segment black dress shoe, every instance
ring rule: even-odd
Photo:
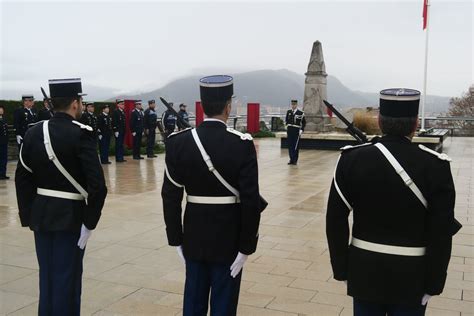
[[[112,162],[111,161],[107,161],[106,164],[112,164]]]
[[[0,176],[0,180],[7,180],[11,178],[7,176]]]
[[[158,156],[156,155],[148,155],[147,158],[155,158]]]
[[[128,161],[124,159],[122,160],[118,160],[115,162],[119,163],[122,163]]]
[[[139,159],[143,159],[145,158],[141,156],[139,157],[137,158]]]

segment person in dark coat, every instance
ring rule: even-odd
[[[125,104],[123,99],[116,99],[116,105],[117,107],[113,113],[112,121],[114,134],[115,138],[115,156],[116,162],[127,162],[124,158],[124,143],[126,127],[126,117],[124,111]]]
[[[148,100],[148,107],[144,113],[144,123],[145,133],[147,136],[147,158],[153,158],[158,157],[154,153],[154,148],[156,140],[157,117],[157,114],[155,110],[155,100]]]
[[[0,104],[0,180],[7,180],[10,178],[6,174],[8,158],[8,141],[9,135],[8,128],[8,124],[4,115],[4,107]]]
[[[452,245],[452,237],[461,227],[454,217],[455,189],[450,168],[450,158],[420,145],[413,144],[412,140],[418,123],[419,92],[411,89],[389,89],[381,91],[379,123],[383,136],[378,142],[355,146],[346,146],[339,158],[331,187],[326,216],[327,224],[326,230],[334,279],[347,282],[347,291],[354,301],[354,312],[355,316],[376,315],[424,315],[427,303],[431,296],[439,295],[443,292]],[[353,211],[352,238],[350,234],[348,218]]]
[[[178,116],[181,117],[182,121],[178,119],[176,123],[177,123],[178,129],[179,131],[184,129],[187,127],[181,122],[183,121],[189,124],[189,116],[186,110],[186,105],[182,103],[179,107],[180,109],[178,113]]]
[[[93,128],[93,134],[97,139],[98,131],[98,122],[97,124],[98,119],[96,115],[95,114],[95,107],[93,102],[86,102],[86,110],[81,116],[80,122]]]
[[[142,109],[142,100],[137,100],[139,101],[135,101],[135,108],[132,112],[130,118],[130,128],[133,138],[133,159],[137,160],[144,159],[140,154],[142,136],[144,131],[144,117]]]
[[[48,101],[45,97],[43,100],[43,102],[44,108],[39,111],[38,114],[38,121],[41,121],[48,120],[53,117],[54,113],[55,112],[51,109],[50,108]]]
[[[186,271],[186,279],[184,293],[184,308],[183,315],[207,315],[210,292],[211,315],[236,315],[239,292],[243,266],[249,256],[256,251],[260,216],[260,202],[257,159],[254,144],[250,135],[227,128],[226,123],[231,111],[231,98],[233,94],[233,79],[229,76],[212,76],[200,79],[202,106],[207,117],[197,129],[187,129],[170,135],[166,144],[165,173],[162,191],[163,206],[167,237],[169,245],[176,247],[179,255],[185,261]],[[185,187],[187,197],[186,210],[182,221],[182,202]],[[202,146],[206,156],[211,156],[205,162],[198,146]],[[215,172],[219,173],[227,185],[216,178]]]
[[[163,113],[162,120],[165,132],[165,142],[169,135],[171,135],[174,131],[176,127],[177,118],[176,111],[173,111],[167,110]],[[173,103],[168,103],[173,107]]]
[[[288,163],[290,165],[296,165],[298,160],[299,154],[299,140],[303,132],[306,125],[306,120],[303,111],[299,110],[297,100],[291,100],[291,106],[292,108],[288,110],[286,114],[285,123],[287,126],[287,137],[289,154],[290,160]]]
[[[22,96],[23,107],[19,108],[14,111],[14,119],[13,124],[15,131],[17,144],[19,149],[20,148],[27,130],[37,122],[37,115],[35,109],[33,108],[34,104],[34,96],[30,94],[26,94]]]
[[[43,316],[80,315],[81,289],[83,258],[87,241],[98,223],[107,193],[103,171],[97,156],[95,139],[92,132],[92,128],[77,121],[81,117],[82,87],[80,79],[56,79],[49,81],[50,94],[55,113],[53,118],[35,125],[27,131],[21,149],[15,176],[15,182],[20,220],[23,227],[29,227],[34,233],[35,245],[39,266],[40,289],[38,315]]]
[[[109,105],[102,105],[102,113],[98,116],[97,127],[99,143],[100,159],[102,164],[112,164],[109,160],[109,150],[111,137],[113,133],[112,120],[111,116],[109,115],[110,109]]]

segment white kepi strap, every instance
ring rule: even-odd
[[[426,199],[420,190],[408,174],[396,159],[384,145],[380,143],[376,143],[375,146],[379,149],[395,170],[402,179],[407,187],[411,190],[424,206],[426,208],[428,208],[428,203]]]
[[[195,142],[208,168],[221,183],[231,192],[238,198],[240,198],[240,194],[238,190],[229,184],[220,174],[214,167],[213,165],[210,157],[205,150],[201,142],[197,133],[196,129],[192,129],[192,135]]]
[[[84,198],[87,205],[88,194],[86,190],[75,180],[61,164],[53,150],[50,138],[48,125],[49,121],[44,121],[43,126],[43,132],[44,142],[45,148],[49,158],[54,164],[56,167]]]

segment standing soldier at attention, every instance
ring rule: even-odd
[[[298,100],[291,100],[291,109],[288,110],[286,114],[285,124],[287,125],[287,139],[290,159],[288,163],[290,165],[297,165],[299,154],[299,141],[300,137],[304,130],[306,123],[304,112],[298,109]]]
[[[87,102],[86,105],[86,111],[82,114],[80,122],[93,128],[93,134],[97,139],[97,131],[98,127],[97,122],[97,117],[94,112],[95,110],[94,103],[92,102]]]
[[[100,155],[100,159],[102,164],[112,164],[109,160],[109,152],[110,142],[113,131],[112,123],[112,119],[109,113],[110,110],[109,105],[102,105],[102,112],[98,118],[98,134]]]
[[[127,162],[124,158],[124,144],[126,125],[126,117],[124,111],[125,104],[123,99],[116,99],[116,107],[117,107],[113,113],[112,121],[114,134],[115,138],[115,156],[116,162]]]
[[[22,95],[23,108],[19,108],[14,111],[14,118],[13,125],[15,130],[16,136],[16,140],[19,148],[20,148],[24,137],[29,127],[33,124],[37,122],[37,114],[33,108],[34,102],[34,98],[32,94]]]
[[[155,100],[148,100],[148,109],[145,110],[144,115],[144,123],[145,133],[147,136],[147,158],[153,158],[158,157],[154,153],[153,149],[154,149],[156,137],[157,115],[155,109],[156,103],[155,105]]]
[[[209,298],[211,309],[210,314],[228,316],[236,315],[243,266],[249,256],[256,251],[261,207],[258,180],[258,170],[256,152],[251,136],[228,128],[226,123],[231,111],[231,99],[233,95],[233,79],[229,76],[211,76],[200,79],[200,90],[202,105],[207,118],[197,129],[188,129],[172,134],[167,141],[166,147],[165,172],[162,194],[164,215],[169,245],[176,247],[179,255],[185,261],[186,273],[183,315],[207,315]],[[182,215],[182,201],[184,190],[188,193],[183,228]]]
[[[176,125],[177,118],[175,114],[177,112],[173,112],[169,110],[166,110],[163,115],[163,119],[162,120],[165,131],[165,142],[169,135],[170,135],[174,132]],[[173,107],[173,103],[168,103]]]
[[[181,103],[179,107],[180,109],[178,113],[179,116],[183,121],[188,123],[189,125],[189,116],[186,110],[186,106],[187,107],[185,104]],[[177,120],[177,122],[178,130],[180,131],[186,128],[186,126],[184,126],[180,120]]]
[[[96,143],[91,127],[76,121],[81,116],[82,88],[80,79],[58,79],[49,81],[50,97],[56,113],[51,119],[35,125],[26,133],[19,156],[19,161],[15,176],[16,189],[20,220],[23,227],[29,227],[34,233],[35,245],[39,268],[39,305],[38,314],[42,316],[71,315],[80,315],[81,291],[83,258],[87,241],[99,220],[107,193],[103,172],[97,156]]]
[[[43,104],[44,108],[39,111],[38,116],[38,121],[41,121],[48,120],[53,117],[54,113],[52,109],[51,110],[47,99],[45,97],[43,100]]]
[[[8,140],[9,136],[8,129],[8,124],[5,117],[4,116],[4,108],[1,104],[0,107],[0,180],[7,180],[10,178],[6,176],[6,170],[8,158]]]
[[[388,89],[380,91],[380,108],[379,123],[383,136],[377,143],[345,147],[338,161],[329,196],[327,214],[327,235],[334,278],[340,281],[347,281],[348,293],[354,300],[354,316],[377,315],[406,315],[415,316],[424,315],[427,303],[431,296],[440,295],[445,285],[448,264],[451,256],[452,237],[461,227],[454,217],[455,189],[450,168],[450,157],[411,142],[417,127],[420,92],[410,89]],[[352,239],[350,235],[348,217],[353,210]]]
[[[142,101],[138,99],[135,103],[135,109],[132,111],[130,119],[130,128],[133,138],[133,159],[137,160],[144,159],[140,154],[142,136],[144,129],[144,119],[142,109]]]

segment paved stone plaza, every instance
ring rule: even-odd
[[[280,149],[279,139],[256,140],[260,171],[260,187],[263,195],[270,203],[262,218],[258,248],[244,268],[239,308],[239,315],[352,315],[352,299],[346,296],[344,283],[333,281],[325,236],[325,208],[333,170],[338,153],[333,151],[301,151],[299,166],[287,166],[287,152]],[[167,247],[160,194],[163,175],[164,154],[154,160],[130,161],[118,166],[114,163],[104,168],[109,192],[102,218],[87,247],[84,272],[82,307],[82,315],[180,315],[183,297],[184,268],[174,248]],[[445,150],[453,159],[452,168],[457,190],[456,217],[464,226],[456,238],[444,294],[429,301],[428,315],[474,315],[474,159],[474,138],[453,138],[445,141]],[[37,311],[38,291],[38,270],[32,231],[20,227],[17,211],[14,181],[0,181],[0,314],[19,315],[35,315]],[[15,162],[8,165],[8,174],[13,180]]]

